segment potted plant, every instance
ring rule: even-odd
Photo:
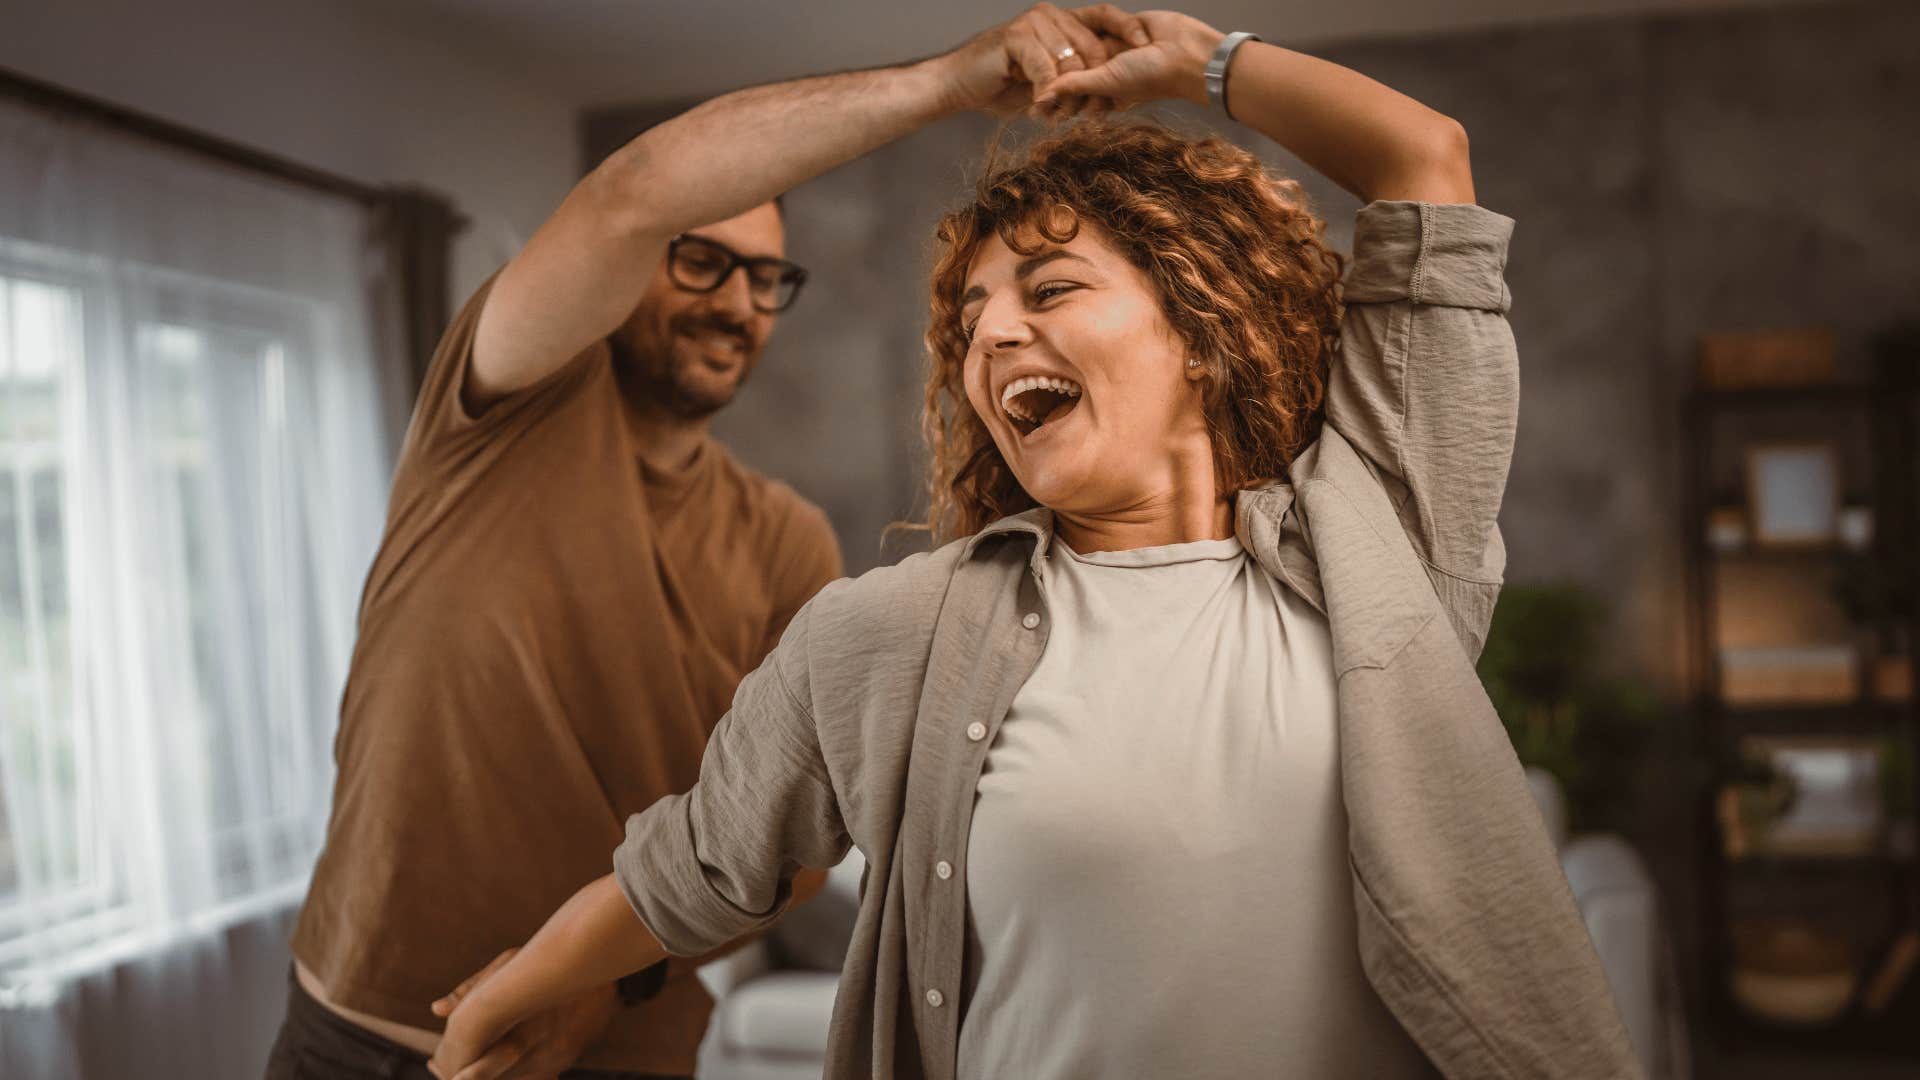
[[[1608,616],[1604,605],[1577,585],[1514,585],[1502,590],[1477,670],[1523,764],[1542,767],[1556,778],[1567,794],[1570,823],[1575,829],[1631,831],[1638,817],[1647,743],[1663,710],[1653,695],[1638,683],[1604,675],[1598,644]]]

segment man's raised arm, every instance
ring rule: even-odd
[[[1137,19],[1106,4],[1069,12],[1044,3],[943,55],[894,67],[816,77],[742,90],[714,99],[636,137],[585,177],[496,279],[477,326],[467,400],[475,408],[536,382],[621,325],[661,264],[668,242],[680,232],[742,213],[805,181],[952,113],[982,108],[1008,116],[1030,107],[1033,95],[1062,71],[1101,63],[1120,41],[1145,41]]]

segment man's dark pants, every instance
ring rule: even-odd
[[[316,1001],[290,976],[287,1016],[272,1048],[265,1072],[265,1080],[433,1080],[425,1055],[349,1023]],[[561,1080],[686,1080],[649,1074],[570,1069]]]

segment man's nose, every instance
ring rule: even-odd
[[[744,324],[754,316],[755,310],[752,305],[751,284],[746,266],[735,266],[715,290],[710,294],[716,307],[735,316],[737,321]]]

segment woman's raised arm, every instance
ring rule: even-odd
[[[1332,63],[1263,42],[1247,41],[1234,53],[1227,74],[1226,98],[1233,117],[1272,139],[1361,200],[1402,200],[1441,203],[1470,203],[1475,200],[1465,130],[1456,121],[1364,75]],[[1041,100],[1093,94],[1129,105],[1173,97],[1207,106],[1204,67],[1226,35],[1198,19],[1172,11],[1148,11],[1138,16],[1152,37],[1150,46],[1120,53],[1099,68],[1062,75],[1042,91]]]

